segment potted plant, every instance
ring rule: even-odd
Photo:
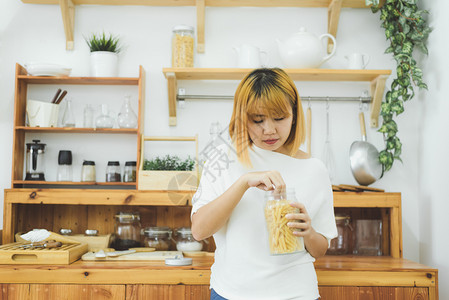
[[[150,160],[145,159],[142,164],[142,168],[139,173],[138,190],[189,190],[196,189],[198,185],[198,173],[195,159],[189,157],[186,159],[182,159],[177,156],[167,155],[163,157],[156,157]]]
[[[85,37],[86,42],[90,49],[91,55],[90,54],[91,68],[91,76],[96,77],[117,77],[118,73],[118,54],[121,50],[120,41],[119,37],[114,36],[110,34],[106,35],[104,32],[101,34],[93,34],[87,38]]]

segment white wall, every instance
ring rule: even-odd
[[[200,150],[209,141],[209,124],[218,121],[226,127],[232,108],[231,101],[188,101],[184,109],[178,109],[178,126],[169,128],[166,82],[161,69],[170,66],[171,44],[171,30],[174,25],[183,24],[195,25],[195,7],[147,7],[77,6],[75,21],[75,51],[66,51],[60,8],[55,5],[36,5],[24,4],[17,0],[5,0],[0,5],[0,136],[0,189],[10,188],[13,99],[14,89],[14,64],[36,61],[60,63],[72,66],[72,76],[89,76],[89,52],[82,36],[104,30],[121,36],[127,48],[120,56],[120,76],[137,76],[138,66],[142,65],[147,73],[146,88],[145,135],[200,135]],[[444,267],[443,245],[438,242],[443,233],[433,236],[439,228],[444,228],[442,190],[438,190],[438,183],[443,187],[443,148],[436,147],[445,139],[435,134],[437,128],[443,128],[443,110],[444,106],[442,60],[445,47],[440,45],[443,41],[441,29],[440,35],[435,34],[430,41],[431,56],[424,71],[431,90],[406,105],[406,113],[398,118],[399,135],[403,143],[403,164],[397,162],[391,171],[373,185],[389,192],[401,192],[403,199],[403,223],[404,257],[416,261],[422,260],[434,267]],[[282,66],[275,43],[276,38],[284,39],[304,26],[317,35],[327,31],[327,9],[321,8],[206,8],[206,54],[196,54],[195,67],[234,67],[237,59],[231,47],[246,43],[254,44],[269,53],[269,66]],[[390,55],[383,54],[387,46],[378,18],[367,9],[342,9],[337,38],[337,54],[322,68],[345,68],[345,55],[354,52],[362,52],[371,55],[369,69],[394,69],[395,63]],[[337,165],[337,183],[356,184],[349,167],[348,152],[352,141],[360,139],[358,124],[358,104],[331,103],[331,141]],[[301,95],[320,96],[358,96],[370,87],[365,83],[312,83],[296,82]],[[77,108],[78,122],[82,122],[81,111],[86,101],[111,101],[119,104],[114,108],[117,112],[124,94],[130,90],[111,91],[100,87],[96,89],[68,86]],[[70,137],[60,135],[56,137],[47,134],[40,137],[51,146],[60,143],[47,153],[47,172],[50,177],[55,175],[57,151],[66,145],[74,151],[76,167],[85,158],[86,150]],[[238,83],[233,81],[215,82],[179,82],[179,87],[185,87],[188,94],[205,94],[232,95]],[[325,138],[325,102],[312,104],[313,115],[312,150],[314,156],[321,157]],[[102,173],[101,168],[107,160],[102,149],[117,148],[114,139],[102,138],[99,150],[90,152],[89,158],[97,161],[97,172]],[[124,161],[133,157],[132,151],[121,143],[112,156]],[[379,150],[384,146],[382,136],[373,129],[369,129],[368,138]],[[38,97],[50,97],[57,87],[50,87],[51,91],[38,87],[29,92]],[[438,18],[438,10],[431,7],[435,24],[443,22],[442,15]],[[441,273],[440,282],[447,280],[447,273]],[[131,138],[124,138],[128,145],[135,143]],[[442,1],[431,1],[439,6],[443,6]],[[423,201],[429,202],[431,207],[424,206]],[[74,135],[75,140],[83,139]]]

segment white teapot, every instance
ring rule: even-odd
[[[301,27],[299,32],[295,33],[288,39],[284,41],[276,40],[283,65],[287,68],[318,68],[335,54],[336,46],[336,39],[330,34],[323,34],[318,37],[311,33],[307,32],[305,28]],[[322,43],[322,39],[326,37],[330,38],[333,41],[334,45],[332,52],[326,56],[326,48]]]

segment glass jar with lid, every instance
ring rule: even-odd
[[[337,237],[331,240],[330,246],[325,254],[332,255],[342,255],[349,254],[350,242],[352,239],[352,234],[351,217],[347,215],[336,215],[335,218],[337,229]]]
[[[84,161],[82,165],[81,180],[83,182],[94,182],[96,181],[96,177],[95,162],[93,161]]]
[[[195,251],[201,251],[203,247],[203,245],[202,241],[199,241],[195,240],[192,234],[191,228],[187,227],[182,227],[177,229],[176,230],[176,247],[178,251],[188,252]]]
[[[297,213],[298,209],[289,204],[297,201],[294,189],[288,189],[281,192],[277,190],[265,192],[265,216],[268,232],[269,246],[270,254],[286,254],[298,252],[304,250],[304,242],[302,237],[298,237],[293,234],[293,230],[287,225],[288,222],[285,216],[290,213]]]
[[[140,214],[137,212],[119,212],[115,217],[115,238],[112,244],[112,248],[116,250],[126,250],[130,248],[136,247],[140,247],[141,224],[140,223]]]
[[[123,182],[136,182],[136,161],[126,161],[123,175]]]
[[[178,25],[173,28],[172,43],[172,67],[194,67],[194,31],[193,27],[185,25]]]
[[[109,161],[107,165],[106,172],[106,182],[121,182],[121,170],[119,161]]]
[[[172,237],[172,230],[168,227],[149,227],[145,228],[144,233],[145,238],[144,239],[144,246],[146,247],[155,248],[156,251],[165,251],[170,249]]]

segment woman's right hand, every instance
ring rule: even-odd
[[[278,171],[264,171],[260,172],[253,172],[247,173],[242,176],[245,181],[249,187],[255,187],[265,191],[274,190],[281,192],[285,190],[286,185],[281,175]]]

